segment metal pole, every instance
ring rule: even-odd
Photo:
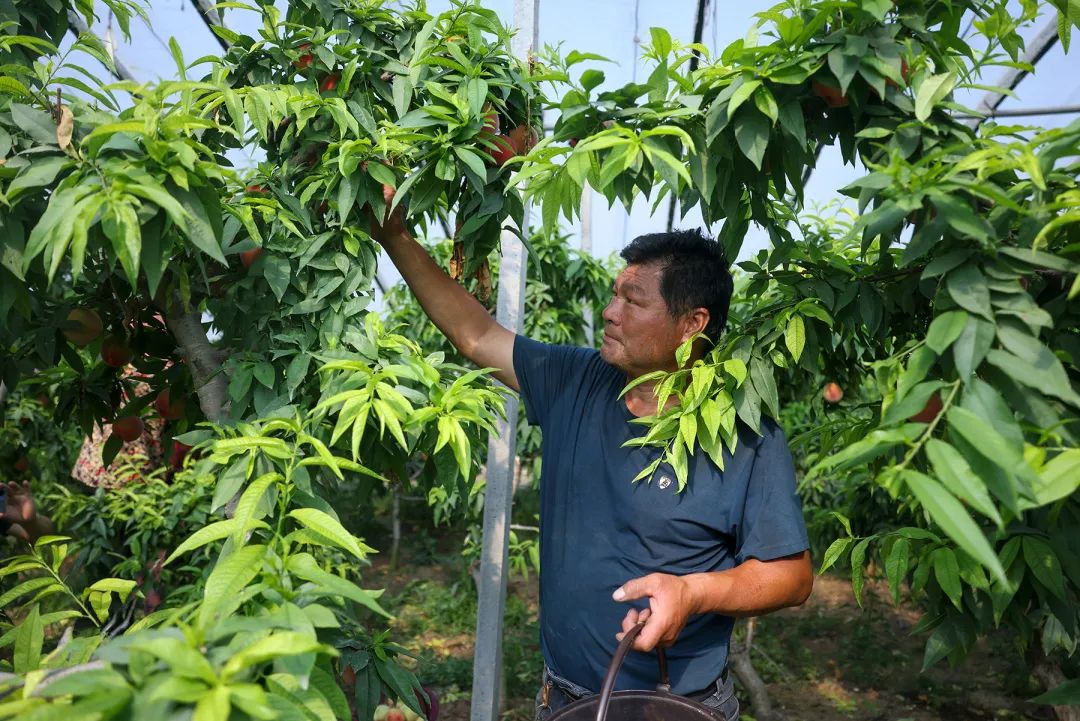
[[[518,399],[510,398],[506,405],[506,419],[497,424],[497,430],[489,438],[483,533],[470,721],[496,721],[501,707],[502,649],[503,623],[508,574],[507,563],[518,409]],[[503,231],[496,318],[499,323],[517,333],[522,329],[526,267],[526,258],[523,245],[515,234]],[[514,22],[517,32],[512,41],[512,51],[523,61],[528,63],[538,42],[538,22],[539,0],[514,0]],[[526,204],[522,232],[528,232],[530,208]]]
[[[586,183],[583,188],[580,213],[582,227],[581,234],[581,252],[586,255],[592,255],[592,188]],[[582,299],[582,307],[585,311],[584,316],[585,334],[587,343],[591,348],[594,344],[595,330],[594,328],[592,308],[586,299]]]
[[[1080,105],[1072,105],[1068,106],[1055,106],[1009,109],[1002,110],[997,108],[986,116],[980,115],[955,115],[954,118],[961,119],[979,119],[981,120],[996,117],[1022,117],[1080,113]]]
[[[1041,58],[1045,55],[1058,39],[1058,20],[1054,18],[1047,23],[1028,47],[1021,61],[1034,67]],[[1013,67],[1006,70],[994,86],[1014,90],[1029,73],[1028,70],[1018,67]],[[1006,97],[1005,93],[990,91],[980,102],[975,112],[981,115],[993,115],[997,108]],[[977,130],[985,118],[981,117],[977,117],[968,122],[972,130]]]
[[[212,0],[195,0],[195,9],[215,39],[225,52],[229,50],[229,44],[213,30],[214,26],[223,26],[222,20]]]
[[[707,12],[709,0],[699,0],[695,17],[693,32],[693,44],[700,44],[702,41],[703,31],[705,16]],[[667,226],[667,232],[673,231],[676,208],[678,201],[678,195],[673,189],[668,209]],[[698,67],[700,57],[700,53],[695,49],[689,63],[689,74],[691,77]]]

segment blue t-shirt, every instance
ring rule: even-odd
[[[624,442],[644,432],[619,396],[627,377],[592,349],[547,345],[518,335],[512,358],[528,420],[543,429],[540,530],[540,608],[541,646],[546,663],[557,675],[597,692],[617,644],[614,638],[630,605],[645,609],[648,599],[627,603],[614,602],[610,594],[626,581],[655,572],[679,575],[727,570],[749,559],[770,560],[801,552],[809,547],[789,448],[781,430],[771,419],[762,418],[761,436],[739,423],[739,442],[733,456],[725,450],[725,470],[721,471],[701,451],[689,460],[688,484],[679,494],[671,466],[661,465],[650,481],[630,481],[662,451],[656,448],[622,448]],[[675,645],[667,650],[672,689],[685,695],[706,688],[724,671],[734,618],[717,614],[692,615]],[[657,659],[654,654],[630,653],[620,673],[616,689],[653,689],[658,681]]]

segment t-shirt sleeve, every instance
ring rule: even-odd
[[[568,380],[581,372],[582,364],[587,363],[589,353],[587,349],[568,346],[550,345],[517,334],[513,350],[513,363],[528,421],[534,425],[544,427],[553,405],[557,402],[560,392],[569,386]]]
[[[790,450],[782,429],[771,420],[762,418],[761,437],[750,474],[743,510],[736,534],[736,563],[740,564],[751,558],[767,561],[802,552],[810,547],[800,500],[796,493],[795,470]]]

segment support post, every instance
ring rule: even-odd
[[[586,183],[583,188],[580,213],[581,225],[581,233],[580,248],[582,253],[586,255],[592,255],[592,188]],[[584,316],[585,333],[587,345],[591,347],[594,345],[595,331],[591,305],[586,305],[583,298],[583,307],[587,311]]]
[[[506,405],[506,419],[499,422],[489,438],[479,592],[470,721],[497,721],[501,707],[502,651],[503,622],[508,574],[507,563],[517,421],[519,406],[517,398],[510,398]],[[496,317],[500,324],[516,333],[522,330],[526,268],[526,258],[523,244],[515,234],[504,230],[501,240],[502,247]],[[513,53],[522,60],[528,62],[538,42],[538,21],[539,0],[514,0],[514,24],[518,31],[512,41]],[[530,208],[526,204],[522,232],[528,232]]]

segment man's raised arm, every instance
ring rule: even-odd
[[[383,247],[430,319],[446,336],[459,352],[479,367],[490,367],[498,369],[494,376],[516,391],[520,389],[513,367],[513,349],[515,334],[495,321],[481,303],[437,265],[428,253],[411,235],[404,226],[400,209],[396,209],[381,226],[372,226],[373,234]],[[384,187],[388,208],[392,200],[394,190]]]

